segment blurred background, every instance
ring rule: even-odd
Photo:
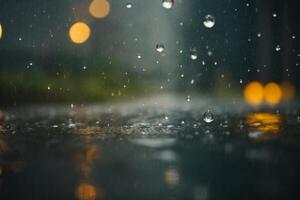
[[[97,0],[29,0],[1,0],[0,18],[0,101],[2,105],[10,104],[66,102],[77,103],[135,99],[139,97],[173,93],[183,95],[188,101],[195,96],[210,96],[216,98],[231,98],[244,97],[251,105],[257,105],[265,101],[271,105],[295,99],[300,86],[300,56],[299,31],[300,19],[297,13],[300,7],[299,1],[293,0],[152,0],[121,0],[117,1]]]

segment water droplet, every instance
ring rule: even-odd
[[[260,37],[263,35],[261,33],[257,33],[257,37],[261,38]]]
[[[273,17],[276,18],[277,16],[277,14],[275,13],[273,13]]]
[[[212,123],[214,121],[214,117],[212,113],[211,114],[210,110],[209,110],[203,114],[203,118],[202,116],[204,122],[208,123]]]
[[[196,49],[191,49],[190,52],[190,57],[192,60],[196,60],[198,57]]]
[[[280,45],[277,45],[275,48],[276,51],[280,51],[281,50]]]
[[[193,83],[195,82],[193,78],[190,82],[190,84],[195,84]]]
[[[131,3],[127,3],[126,6],[126,8],[132,8],[132,4]]]
[[[212,28],[215,24],[215,18],[211,15],[207,14],[209,15],[206,15],[204,21],[203,20],[203,25],[207,28]]]
[[[213,52],[211,51],[209,51],[207,52],[208,56],[212,56],[213,54]]]
[[[174,0],[163,0],[162,2],[162,6],[167,9],[169,9],[173,7],[174,5]]]
[[[156,51],[159,52],[163,52],[164,50],[164,45],[162,44],[157,44],[156,47]]]
[[[191,101],[191,97],[189,96],[188,95],[186,99],[188,103],[189,102]]]

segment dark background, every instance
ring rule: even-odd
[[[95,19],[89,14],[88,7],[91,1],[63,0],[12,0],[8,1],[0,0],[0,20],[3,30],[3,34],[0,40],[0,100],[2,104],[17,104],[27,102],[77,102],[131,99],[146,95],[153,95],[159,93],[173,93],[217,96],[221,98],[228,96],[240,96],[245,84],[256,79],[263,83],[289,81],[298,89],[300,85],[299,17],[298,13],[300,6],[297,0],[257,0],[253,1],[241,0],[176,0],[173,8],[168,10],[163,8],[160,1],[132,0],[132,8],[126,8],[127,1],[110,1],[111,11],[105,19]],[[71,25],[79,21],[87,23],[91,29],[91,35],[88,41],[81,45],[76,45],[69,40],[68,32]],[[206,14],[214,15],[216,23],[211,30],[203,26],[203,19]],[[190,60],[190,50],[193,48],[197,49],[198,60]],[[166,47],[163,53],[156,52],[155,47],[160,42]],[[278,44],[281,50],[274,50]],[[207,55],[210,50],[213,56]]]

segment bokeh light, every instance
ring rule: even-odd
[[[2,31],[3,33],[2,29],[2,25],[0,23],[0,40],[2,37]]]
[[[257,106],[262,103],[264,95],[263,92],[263,88],[262,84],[256,81],[255,81],[248,83],[244,90],[244,97],[247,103],[248,103],[254,106]]]
[[[296,93],[294,85],[288,81],[284,81],[286,82],[282,82],[280,85],[280,86],[282,93],[282,99],[285,101],[289,101],[293,100],[293,99],[295,95],[295,91]]]
[[[90,35],[90,29],[88,25],[86,23],[82,22],[78,22],[74,24],[70,27],[69,34],[70,38],[74,43],[79,44],[83,43],[87,41]]]
[[[110,5],[108,1],[106,0],[93,0],[90,5],[89,7],[89,11],[92,16],[96,18],[104,18],[109,14],[110,10]]]
[[[173,187],[177,185],[178,185],[179,181],[179,177],[180,177],[178,172],[177,169],[173,168],[170,168],[166,170],[164,174],[165,178],[165,181],[168,186]]]
[[[76,198],[76,199],[81,200],[95,200],[97,196],[97,192],[96,187],[88,183],[81,183],[78,187],[75,194]]]
[[[282,94],[281,89],[278,84],[277,84],[273,82],[269,82],[264,88],[264,99],[266,103],[272,106],[273,106],[279,103],[282,97]]]

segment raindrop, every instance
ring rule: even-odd
[[[276,18],[277,16],[277,14],[275,13],[273,13],[273,17]]]
[[[259,37],[260,38],[262,34],[261,33],[257,33],[257,37]]]
[[[206,15],[204,21],[203,20],[203,25],[207,28],[212,28],[215,24],[215,17],[211,15],[207,14],[209,15]]]
[[[169,9],[173,7],[174,5],[174,0],[163,0],[162,2],[162,6],[167,9]]]
[[[159,52],[163,52],[164,50],[164,45],[162,44],[157,44],[156,47],[156,51]]]
[[[213,52],[211,51],[209,51],[207,52],[208,56],[212,56],[213,54]]]
[[[275,48],[276,51],[280,51],[281,50],[280,45],[277,45]]]
[[[186,99],[188,103],[189,102],[191,101],[191,97],[189,96],[188,95]]]
[[[208,123],[212,123],[214,121],[214,117],[212,113],[211,113],[209,109],[208,111],[204,113],[202,118],[204,122]]]
[[[191,49],[190,52],[190,57],[192,60],[196,60],[198,57],[196,49]]]
[[[131,3],[127,3],[126,6],[126,8],[132,8],[132,4]]]

